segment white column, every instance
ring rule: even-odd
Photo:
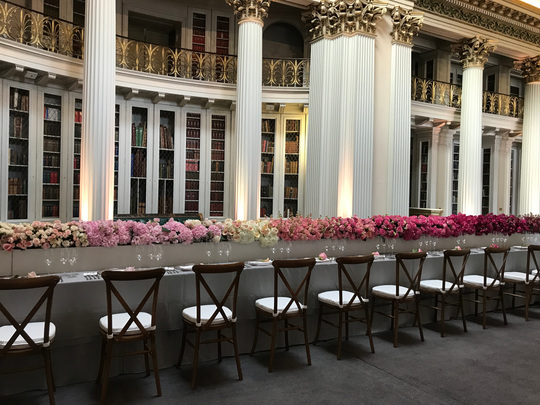
[[[513,139],[507,136],[502,136],[500,142],[498,166],[496,174],[498,181],[494,182],[499,184],[497,201],[498,213],[510,214],[510,185],[511,177],[510,179],[511,165],[511,155]]]
[[[388,171],[389,175],[387,186],[387,205],[390,213],[397,215],[409,215],[410,162],[410,143],[411,77],[411,46],[395,42],[392,46],[390,88],[389,141]]]
[[[113,219],[114,184],[114,140],[115,88],[115,71],[116,45],[115,41],[116,27],[116,3],[109,0],[86,0],[86,8],[84,58],[83,111],[83,117],[81,147],[81,179],[80,194],[81,220]]]
[[[236,121],[236,128],[235,193],[235,218],[240,220],[255,219],[259,217],[260,174],[261,148],[261,120],[262,86],[262,20],[246,19],[239,21],[238,49],[237,90]]]
[[[481,213],[482,181],[482,92],[483,68],[479,67],[469,67],[463,70],[463,77],[461,115],[459,159],[458,190],[458,211],[465,214],[476,215]]]
[[[438,152],[438,163],[436,169],[437,177],[436,200],[436,207],[444,210],[442,215],[447,216],[452,213],[452,183],[453,137],[456,130],[452,130],[444,126],[439,133]]]
[[[540,80],[526,84],[525,92],[522,145],[522,156],[521,179],[519,195],[519,208],[520,214],[527,214],[531,213],[536,215],[540,214],[540,160],[538,155],[540,148]]]
[[[433,208],[437,208],[437,185],[439,180],[437,171],[435,171],[439,166],[439,145],[441,138],[441,134],[442,128],[438,127],[434,127],[432,130],[432,137],[429,149],[429,159],[428,157],[429,167],[428,180],[429,184],[428,191],[428,207]]]

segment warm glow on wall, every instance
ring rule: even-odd
[[[352,215],[353,192],[352,179],[348,176],[341,175],[339,180],[338,191],[338,202],[337,212],[338,216],[345,217],[351,217]]]

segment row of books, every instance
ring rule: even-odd
[[[143,202],[138,202],[140,203],[134,202],[132,202],[130,209],[131,207],[130,213],[134,215],[145,215],[146,213],[146,204]]]
[[[76,139],[74,143],[74,153],[76,154],[80,154],[81,152],[81,141]],[[116,153],[114,154],[117,154],[117,150]]]
[[[221,202],[211,202],[210,205],[210,215],[214,216],[218,216],[223,215],[223,203]]]
[[[28,112],[29,110],[29,98],[28,91],[24,90],[21,90],[14,88],[11,94],[10,101],[10,108],[16,110]]]
[[[58,217],[59,215],[59,207],[57,204],[51,205],[46,204],[48,205],[42,205],[42,213],[43,217]]]
[[[198,201],[186,201],[185,206],[185,212],[188,213],[197,213],[199,212],[198,205]]]
[[[161,123],[160,128],[160,148],[165,149],[172,149],[174,148],[173,135],[172,131],[165,125]]]
[[[200,142],[199,140],[187,139],[186,142],[186,148],[189,149],[195,149],[199,150],[200,148]]]
[[[222,170],[223,168],[224,162],[215,162],[220,164],[217,167],[218,171],[214,170],[211,173],[211,180],[214,181],[224,181],[224,170]]]
[[[212,140],[212,147],[211,145],[212,150],[225,150],[225,141],[221,140]]]
[[[53,155],[44,153],[43,158],[43,165],[47,167],[60,167],[60,155],[56,154]],[[80,167],[76,167],[74,168],[78,168]]]
[[[141,124],[137,127],[134,122],[132,124],[131,145],[134,146],[142,147],[146,147],[147,145],[147,131],[146,124]]]
[[[27,165],[28,163],[28,155],[27,151],[16,150],[12,148],[9,148],[9,155],[8,157],[10,166],[11,165]]]
[[[77,123],[82,123],[82,111],[75,110],[74,118],[74,122]]]
[[[298,189],[297,187],[293,187],[287,186],[284,191],[284,198],[298,198]]]
[[[285,173],[288,174],[298,174],[298,161],[286,161],[285,166]]]
[[[43,141],[44,152],[60,152],[60,140],[56,139],[52,139],[46,138]]]
[[[213,130],[211,134],[212,134],[212,139],[221,139],[219,140],[225,139],[225,132],[220,130]]]
[[[271,158],[263,158],[261,162],[261,173],[273,173],[274,160],[273,157]]]
[[[286,141],[285,148],[285,153],[299,153],[299,144],[298,140],[294,141]]]
[[[211,182],[210,186],[210,190],[213,191],[223,191],[224,189],[224,184],[223,182],[219,182],[213,181],[215,182]]]
[[[298,120],[286,120],[286,131],[299,131],[300,129],[300,121]]]
[[[225,129],[226,125],[225,119],[220,116],[214,116],[213,114],[212,119],[212,129]]]
[[[12,118],[12,123],[13,129],[11,135],[11,137],[16,138],[21,138],[28,139],[28,131],[23,131],[23,117],[19,116],[15,116],[13,117]]]
[[[10,195],[14,195],[27,194],[27,179],[21,178],[9,178],[8,181],[8,194]]]
[[[197,181],[190,180],[186,180],[186,190],[198,190],[199,188],[199,182]]]
[[[79,185],[80,183],[80,173],[78,172],[74,172],[74,185]]]
[[[200,128],[200,115],[199,118],[194,119],[189,117],[189,113],[186,122],[187,128],[196,128],[196,129]]]
[[[75,185],[73,188],[73,200],[79,200],[80,193],[79,186],[80,185]]]
[[[264,132],[275,132],[275,122],[274,120],[270,120],[266,119],[262,121],[261,131]]]
[[[25,197],[24,199],[20,199],[15,201],[10,200],[8,203],[8,219],[22,219],[27,218],[27,201]]]
[[[213,150],[211,153],[211,157],[212,161],[223,161],[225,158],[225,152],[223,151],[219,151]]]
[[[55,171],[44,171],[43,174],[43,183],[46,184],[59,184],[59,172]]]
[[[186,150],[186,158],[189,159],[200,159],[200,150]]]
[[[146,150],[137,150],[131,153],[131,177],[146,177]]]
[[[162,179],[173,179],[174,177],[174,164],[172,160],[171,160],[164,162],[160,162],[159,169],[159,178]]]
[[[263,139],[262,141],[261,152],[266,153],[274,153],[274,143],[273,141],[265,140]]]
[[[200,138],[200,130],[198,129],[187,129],[186,132],[186,137],[189,138]]]
[[[48,200],[59,200],[59,194],[60,196],[59,189],[60,188],[54,187],[47,187],[43,189],[43,199]]]
[[[43,118],[48,120],[55,121],[60,121],[61,117],[61,111],[59,108],[53,107],[44,106],[44,116]]]
[[[185,199],[190,201],[194,201],[199,199],[199,191],[187,190],[186,189],[185,195]]]
[[[173,212],[173,202],[172,197],[167,196],[163,197],[160,196],[158,200],[158,215],[165,215],[169,213]]]
[[[186,160],[186,171],[193,171],[198,172],[199,170],[199,161],[197,160]]]
[[[214,191],[210,193],[210,200],[216,202],[223,202],[223,191]]]
[[[273,197],[273,186],[271,185],[265,185],[261,186],[261,197]]]
[[[44,134],[50,136],[58,136],[58,138],[61,134],[61,125],[60,121],[57,121],[53,122],[45,122],[44,125]]]
[[[224,166],[225,162],[223,161],[212,161],[211,164],[211,171],[214,172],[224,172]],[[211,179],[214,180],[223,180],[223,178],[219,179]]]

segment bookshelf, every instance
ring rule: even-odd
[[[261,179],[260,202],[260,217],[272,216],[274,213],[273,207],[274,201],[274,163],[275,153],[276,131],[276,119],[268,118],[262,118],[261,139]]]
[[[298,119],[285,119],[285,149],[284,172],[284,198],[283,217],[295,216],[298,211],[299,161],[299,153],[301,121]]]
[[[222,55],[229,55],[229,31],[230,27],[229,18],[222,16],[217,16],[216,35],[216,53]]]
[[[483,215],[490,213],[490,187],[491,155],[491,148],[483,148],[482,173],[482,206],[481,211]]]
[[[200,213],[199,204],[200,162],[201,152],[201,114],[188,112],[186,115],[186,147],[185,151],[186,155],[185,172],[185,213]]]
[[[131,139],[131,145],[130,202],[130,214],[135,215],[142,215],[146,214],[147,163],[148,153],[147,155],[148,135],[147,129],[148,115],[148,109],[139,107],[132,106]]]
[[[206,15],[201,13],[193,13],[192,28],[192,50],[198,52],[205,52],[206,34]]]
[[[42,161],[43,167],[42,200],[42,207],[41,209],[43,218],[60,218],[60,212],[61,158],[61,139],[62,135],[61,130],[61,116],[62,96],[44,93],[43,120],[43,142]]]
[[[175,119],[175,111],[160,110],[159,115],[159,157],[158,176],[159,180],[158,191],[158,214],[164,215],[173,213],[174,180],[174,145],[175,139],[174,135]]]
[[[114,167],[114,194],[113,211],[113,215],[118,215],[118,189],[119,167],[119,149],[120,127],[120,105],[115,103],[115,140]]]
[[[82,117],[82,99],[75,99],[74,118],[73,164],[73,211],[72,216],[77,219],[80,215],[80,177],[81,145]]]
[[[25,219],[29,217],[28,212],[28,197],[29,163],[28,159],[29,151],[29,103],[30,95],[28,90],[12,87],[9,88],[9,143],[8,166],[8,205],[7,216],[8,220]]]
[[[211,143],[210,176],[210,216],[224,216],[225,172],[225,158],[226,142],[225,138],[226,132],[226,117],[222,115],[211,115]]]
[[[420,144],[420,184],[419,207],[421,208],[425,208],[429,205],[427,204],[428,198],[428,170],[429,148],[429,141],[422,141]]]
[[[452,214],[458,214],[458,184],[459,162],[459,143],[455,142],[453,144],[452,171]]]

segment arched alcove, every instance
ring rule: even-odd
[[[300,32],[292,25],[278,22],[270,25],[263,31],[263,58],[304,58],[304,41]]]

